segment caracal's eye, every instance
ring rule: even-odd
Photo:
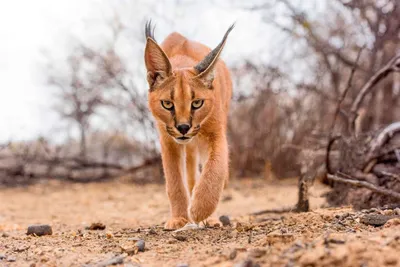
[[[204,102],[204,100],[196,100],[192,102],[192,108],[195,109],[199,109],[201,106],[202,108],[202,106]]]
[[[163,100],[162,99],[161,104],[163,107],[164,108],[171,111],[172,110],[174,109],[174,104],[170,101],[166,100]]]

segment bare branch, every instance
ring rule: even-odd
[[[344,183],[357,187],[361,187],[366,188],[376,193],[377,193],[395,198],[399,200],[400,200],[400,193],[391,190],[376,186],[370,183],[363,181],[355,180],[353,177],[352,179],[340,177],[336,175],[328,174],[327,173],[327,178],[330,180],[337,182]]]

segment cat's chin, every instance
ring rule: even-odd
[[[191,142],[193,138],[189,137],[191,138],[184,138],[186,139],[180,138],[174,138],[175,142],[179,143],[177,144],[181,144],[183,145],[187,144]]]

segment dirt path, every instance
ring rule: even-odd
[[[251,212],[272,208],[290,207],[295,204],[297,196],[296,181],[292,180],[277,184],[269,184],[256,180],[245,180],[240,182],[233,182],[231,186],[225,193],[215,217],[227,214],[231,219],[231,226],[210,228],[176,233],[163,231],[162,226],[169,214],[167,198],[162,185],[151,185],[141,186],[116,182],[84,185],[53,183],[40,184],[24,188],[0,189],[0,266],[106,266],[107,260],[112,259],[124,266],[194,266],[265,266],[400,266],[400,220],[396,216],[396,210],[354,212],[349,208],[331,209],[321,208],[325,201],[319,196],[328,189],[318,184],[311,191],[313,212],[299,214],[291,213],[266,215],[253,217],[247,215]],[[36,223],[49,224],[53,227],[53,236],[34,237],[25,235],[28,225]],[[375,227],[362,223],[364,217],[373,214],[385,214],[387,219],[393,218],[381,227]],[[94,222],[100,222],[106,225],[106,229],[95,231],[84,229]],[[135,246],[138,239],[144,239],[146,246],[145,251],[136,253]]]

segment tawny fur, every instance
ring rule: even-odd
[[[187,222],[192,221],[197,223],[206,219],[216,210],[224,185],[228,178],[228,148],[226,132],[228,111],[232,93],[232,84],[229,70],[221,59],[217,59],[209,68],[200,74],[194,67],[212,51],[207,46],[187,39],[178,33],[171,33],[160,46],[148,35],[145,53],[145,59],[150,87],[149,94],[149,107],[156,120],[160,138],[163,165],[166,181],[167,194],[169,198],[171,211],[171,217],[164,226],[169,229],[176,229],[184,226]],[[186,136],[191,137],[190,142],[182,144],[177,142],[175,138],[181,135],[175,126],[181,123],[190,123],[191,127]],[[191,107],[193,99],[201,99],[205,102],[200,109],[193,111]],[[169,111],[162,107],[161,100],[173,101],[174,111]],[[202,173],[199,172],[199,164],[202,164]]]

